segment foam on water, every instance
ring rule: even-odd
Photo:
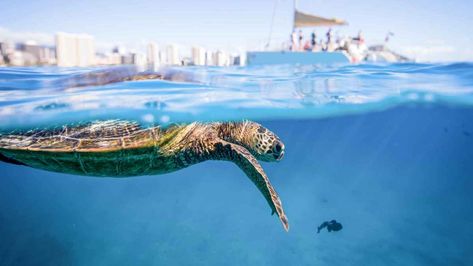
[[[168,68],[158,70],[171,80],[130,81],[97,86],[97,74],[92,79],[90,73],[107,73],[108,79],[138,71],[132,67],[63,69],[59,68],[0,68],[0,123],[3,129],[23,127],[33,127],[100,119],[131,119],[146,124],[157,124],[201,120],[307,118],[328,117],[345,114],[380,110],[408,103],[445,103],[457,105],[473,105],[473,63],[427,64],[408,63],[404,64],[323,66],[300,66],[236,67],[230,68],[202,67]]]

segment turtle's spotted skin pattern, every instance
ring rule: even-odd
[[[273,213],[277,213],[285,229],[289,230],[289,225],[278,196],[258,161],[278,161],[284,156],[284,145],[275,134],[258,124],[250,121],[218,123],[175,125],[165,129],[158,127],[142,128],[136,123],[112,120],[113,121],[100,121],[88,124],[51,130],[32,131],[24,133],[0,135],[0,160],[46,170],[81,175],[119,177],[160,174],[172,172],[206,160],[224,160],[233,162],[244,171],[268,201]]]

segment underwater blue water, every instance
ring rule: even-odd
[[[0,162],[0,265],[473,265],[473,63],[411,64],[320,66],[280,66],[249,68],[203,68],[195,67],[160,69],[167,80],[129,81],[93,87],[87,73],[109,71],[121,74],[136,71],[131,68],[108,69],[0,68],[0,130],[39,128],[98,119],[133,119],[145,126],[180,122],[248,119],[257,121],[277,134],[286,145],[285,159],[277,163],[261,163],[281,199],[290,223],[290,231],[286,233],[259,192],[238,167],[228,162],[208,161],[170,174],[119,179],[77,176],[50,172]],[[334,218],[344,225],[342,231],[317,233],[317,225]]]

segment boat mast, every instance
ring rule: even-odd
[[[294,32],[295,29],[295,20],[296,12],[297,4],[297,0],[294,0],[293,3],[293,26],[292,28]]]
[[[275,0],[274,6],[273,9],[271,21],[269,35],[268,34],[268,39],[267,43],[265,47],[267,49],[270,45],[272,33],[274,24],[274,20],[277,6],[278,0]]]

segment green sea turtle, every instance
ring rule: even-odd
[[[241,168],[262,193],[271,207],[273,213],[277,214],[286,231],[290,228],[280,200],[258,161],[279,161],[284,156],[284,145],[275,134],[257,123],[249,121],[234,122],[195,123],[170,126],[166,128],[156,127],[143,128],[134,122],[110,120],[54,129],[33,131],[0,135],[0,160],[50,171],[80,175],[118,177],[161,174],[175,171],[203,161],[212,160],[224,160],[233,162]]]

